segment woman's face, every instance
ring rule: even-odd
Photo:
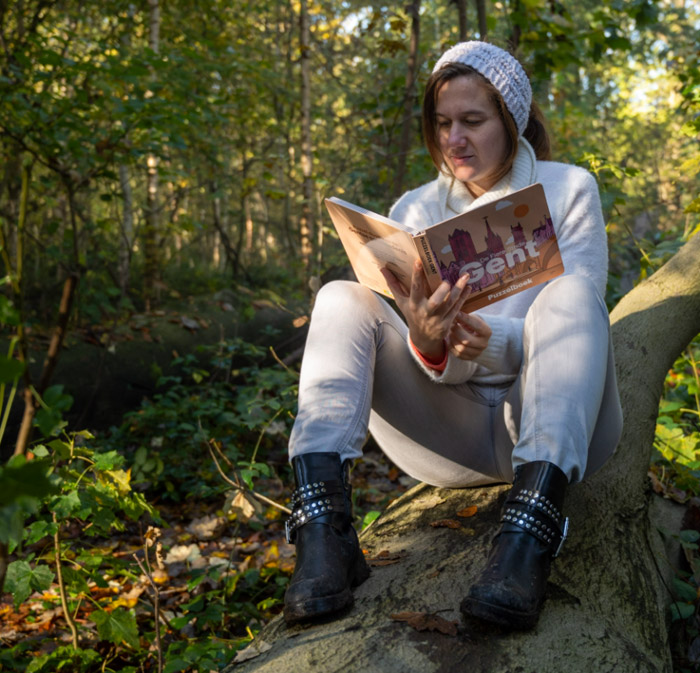
[[[476,198],[492,187],[495,182],[494,177],[505,158],[507,145],[507,133],[496,107],[490,98],[488,90],[476,77],[464,75],[449,80],[443,84],[437,95],[436,114],[438,143],[444,161],[456,178],[465,184]]]

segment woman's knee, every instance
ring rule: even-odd
[[[321,302],[334,305],[341,304],[347,302],[355,303],[360,302],[369,298],[373,295],[372,291],[356,282],[344,280],[335,280],[329,282],[322,286],[316,296],[315,305]]]
[[[535,300],[535,305],[548,305],[560,307],[577,312],[582,316],[588,311],[596,311],[607,318],[608,311],[604,301],[592,280],[584,276],[578,275],[563,275],[548,283],[539,294]]]
[[[355,315],[359,313],[374,313],[378,310],[388,305],[379,298],[374,292],[354,281],[336,280],[323,285],[316,296],[314,304],[314,312],[321,311],[330,311],[336,315]]]

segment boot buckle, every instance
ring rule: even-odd
[[[569,519],[570,518],[566,517],[563,523],[561,537],[557,548],[554,554],[553,558],[556,558],[559,554],[561,550],[568,535],[569,525]]]
[[[286,542],[291,545],[292,541],[291,538],[291,534],[290,519],[286,519],[285,522],[285,532]]]

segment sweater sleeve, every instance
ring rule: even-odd
[[[588,277],[594,284],[601,296],[605,296],[608,267],[608,255],[607,238],[597,183],[590,173],[580,167],[568,167],[568,179],[563,185],[552,179],[542,180],[548,200],[552,206],[552,215],[566,275],[580,275]],[[555,164],[551,164],[542,170],[549,172]]]
[[[523,345],[522,338],[524,319],[497,315],[486,315],[481,316],[487,323],[492,331],[487,347],[474,361],[492,373],[513,376],[517,375],[521,368],[523,356]]]

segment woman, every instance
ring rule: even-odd
[[[315,303],[300,379],[299,410],[290,441],[290,455],[297,485],[287,537],[297,545],[297,565],[285,597],[285,617],[290,623],[332,614],[352,604],[351,588],[369,576],[351,521],[349,466],[359,455],[368,429],[395,465],[419,480],[441,487],[463,487],[502,482],[513,483],[485,568],[460,605],[463,613],[514,628],[531,628],[537,621],[551,564],[565,538],[568,522],[561,514],[565,488],[599,468],[618,444],[622,423],[610,343],[608,314],[603,299],[607,273],[607,243],[596,182],[585,170],[548,161],[549,140],[532,101],[530,84],[520,64],[510,54],[488,43],[466,42],[449,49],[439,60],[427,84],[423,107],[423,129],[428,149],[439,172],[437,179],[402,196],[389,215],[416,231],[539,181],[544,186],[565,267],[565,275],[468,315],[459,311],[468,290],[465,276],[452,288],[445,282],[431,295],[419,263],[415,266],[410,289],[402,286],[388,270],[384,271],[404,320],[380,297],[356,283],[332,282],[322,288]]]

